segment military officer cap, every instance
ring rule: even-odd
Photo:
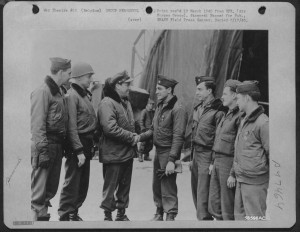
[[[54,70],[65,70],[69,68],[71,68],[71,60],[67,59],[65,59],[58,57],[52,57],[51,59],[50,57],[51,65],[51,69]]]
[[[237,88],[236,92],[240,94],[260,94],[260,89],[259,91],[258,84],[260,82],[256,81],[245,81],[241,83],[237,86]]]
[[[83,76],[87,74],[94,74],[93,68],[92,68],[90,64],[82,62],[78,62],[80,63],[77,63],[72,66],[71,75],[72,78],[75,78]]]
[[[128,83],[132,81],[133,81],[133,79],[129,77],[128,73],[125,69],[123,72],[118,73],[110,79],[111,86],[112,84],[113,86],[117,84]]]
[[[157,84],[160,85],[165,86],[163,87],[170,88],[168,87],[174,88],[178,83],[177,81],[171,78],[165,77],[167,76],[161,75],[159,73],[158,77],[158,81]]]
[[[215,78],[210,76],[196,76],[195,79],[197,87],[200,83],[204,82],[208,82],[207,81],[215,83]]]
[[[230,89],[234,92],[236,92],[237,87],[240,83],[241,85],[241,82],[237,80],[236,80],[231,79],[227,80],[224,87],[230,87]]]

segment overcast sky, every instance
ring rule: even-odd
[[[34,31],[32,34],[33,41],[32,46],[31,61],[31,72],[33,76],[31,80],[33,89],[44,80],[45,75],[49,74],[49,70],[50,64],[49,57],[59,57],[71,59],[73,64],[79,61],[90,63],[95,71],[94,79],[103,82],[106,78],[126,69],[130,75],[131,67],[132,48],[133,44],[140,32],[139,30],[108,30],[86,31],[81,30],[67,31],[51,31],[45,30],[43,31]],[[142,38],[138,46],[143,55],[144,40]],[[140,69],[139,63],[136,59],[136,69]]]

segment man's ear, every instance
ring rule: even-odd
[[[167,91],[170,95],[172,91],[172,88],[170,86],[168,89],[167,87]]]

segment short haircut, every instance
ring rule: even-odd
[[[206,81],[204,82],[207,89],[211,89],[212,90],[212,94],[215,95],[215,92],[216,86],[215,82],[210,81]]]

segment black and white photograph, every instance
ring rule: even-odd
[[[9,228],[238,228],[291,227],[296,221],[295,152],[295,99],[294,90],[295,73],[293,20],[286,17],[294,12],[289,5],[249,3],[243,6],[236,3],[232,5],[195,3],[189,5],[161,3],[75,3],[41,2],[37,4],[11,3],[4,9],[4,95],[3,126],[4,164],[4,223]],[[270,20],[276,16],[277,20],[285,19],[288,26],[270,23],[258,17],[265,17]]]

